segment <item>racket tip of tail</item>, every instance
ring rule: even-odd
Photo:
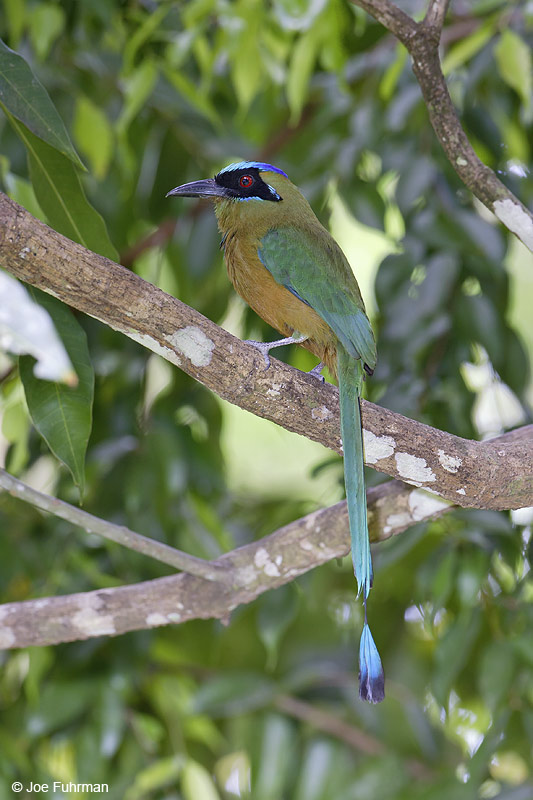
[[[380,657],[369,628],[365,622],[361,638],[359,657],[359,697],[363,700],[375,704],[383,701],[385,696],[385,682],[384,673]]]

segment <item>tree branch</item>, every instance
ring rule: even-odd
[[[82,528],[89,533],[94,533],[173,567],[206,580],[223,581],[228,579],[228,573],[224,568],[188,554],[156,540],[136,533],[124,526],[120,526],[97,517],[59,499],[37,491],[0,468],[0,488],[5,490],[11,495],[39,509],[50,513]]]
[[[256,349],[240,341],[194,310],[119,265],[82,247],[37,220],[21,207],[0,193],[0,258],[3,266],[16,276],[123,333],[179,367],[225,400],[340,452],[338,390],[330,384],[323,384],[273,358],[268,372]],[[366,463],[387,474],[417,486],[424,486],[447,500],[465,507],[508,509],[533,505],[533,425],[523,428],[520,435],[502,444],[466,440],[438,430],[368,402],[362,402]]]
[[[0,649],[56,644],[104,635],[112,635],[200,618],[218,618],[226,621],[237,606],[249,603],[264,592],[290,582],[304,573],[333,559],[347,555],[351,551],[346,501],[314,512],[276,531],[268,536],[223,555],[208,565],[214,570],[223,570],[227,581],[208,581],[185,573],[126,586],[56,597],[44,598],[0,605]],[[436,518],[453,508],[452,504],[421,488],[413,488],[399,481],[390,481],[367,491],[369,531],[372,542],[383,541],[408,529],[414,524]],[[495,445],[503,448],[517,437],[515,431],[494,439]]]
[[[348,519],[345,501],[331,507],[317,511],[282,528],[268,536],[225,554],[210,565],[221,568],[232,577],[230,581],[221,582],[209,581],[183,573],[136,584],[82,593],[5,604],[0,606],[0,649],[54,644],[105,635],[112,635],[200,618],[218,618],[226,620],[237,606],[251,602],[262,593],[292,581],[302,574],[335,558],[347,555],[350,549]],[[399,482],[392,481],[368,491],[369,528],[372,540],[385,539],[405,530],[413,524],[442,514],[452,506],[421,489],[413,489]]]
[[[385,745],[379,739],[356,727],[345,722],[337,716],[292,696],[279,694],[274,701],[274,706],[284,713],[305,722],[315,728],[343,741],[356,751],[364,753],[370,756],[381,755],[386,751]]]
[[[462,127],[449,93],[441,67],[438,49],[448,0],[431,0],[426,16],[421,23],[417,23],[388,0],[350,0],[356,5],[365,10],[402,42],[412,57],[413,71],[419,83],[432,125],[450,163],[463,182],[478,199],[513,233],[533,252],[533,214],[499,179],[494,172],[477,157]]]
[[[133,245],[124,250],[120,255],[121,264],[126,267],[131,267],[137,258],[138,258],[147,250],[156,247],[162,247],[173,235],[177,224],[177,220],[167,218],[160,223],[156,229],[145,236]]]
[[[427,12],[424,18],[423,25],[427,27],[434,27],[439,33],[439,39],[444,24],[444,20],[449,6],[449,0],[430,0]]]
[[[372,735],[342,720],[339,716],[324,710],[313,704],[308,703],[289,695],[278,695],[274,701],[274,706],[285,714],[302,721],[319,730],[344,742],[355,751],[365,753],[370,756],[383,755],[386,751],[386,747],[383,742]],[[408,770],[415,779],[428,781],[432,776],[432,771],[422,762],[416,759],[410,759],[406,762]]]
[[[418,30],[418,25],[412,18],[394,4],[388,0],[350,0],[356,5],[363,9],[378,21],[409,49],[408,44],[412,38],[416,37]]]

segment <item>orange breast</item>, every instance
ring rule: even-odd
[[[254,244],[229,236],[225,245],[225,257],[228,274],[237,292],[256,313],[284,336],[289,336],[296,332],[309,337],[302,345],[315,354],[335,375],[336,371],[336,348],[337,338],[329,326],[313,309],[275,281],[271,274],[261,262]]]

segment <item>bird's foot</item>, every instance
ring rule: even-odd
[[[307,374],[317,379],[322,383],[325,383],[325,378],[321,373],[325,366],[323,362],[319,362],[316,366],[307,372]]]
[[[293,344],[299,344],[306,340],[308,337],[304,335],[300,335],[296,336],[292,336],[271,342],[260,342],[253,340],[245,340],[245,343],[252,345],[262,353],[266,365],[266,369],[268,369],[270,365],[269,351],[278,347]]]
[[[265,361],[266,369],[268,369],[270,365],[269,348],[270,350],[269,343],[266,343],[253,340],[244,340],[244,343],[251,345],[261,352]]]

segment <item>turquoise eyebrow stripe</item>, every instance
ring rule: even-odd
[[[252,168],[256,168],[263,171],[271,171],[282,175],[288,178],[285,172],[278,168],[265,162],[247,161],[237,162],[229,165],[222,169],[219,174],[242,169]]]

